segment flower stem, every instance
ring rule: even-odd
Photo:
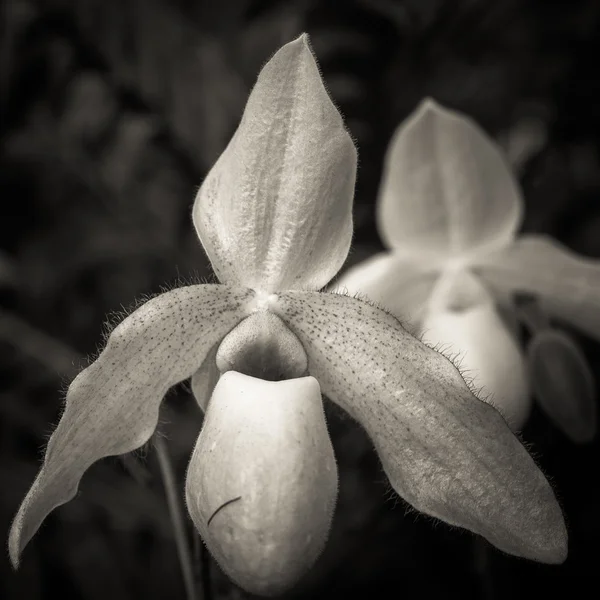
[[[212,596],[211,563],[211,559],[209,554],[198,533],[194,531],[193,542],[193,551],[195,571],[195,581],[202,586],[204,598],[206,600],[210,600]]]
[[[480,584],[481,590],[481,597],[485,600],[494,600],[495,595],[493,581],[490,571],[490,554],[488,542],[478,536],[474,536],[472,541],[474,564],[474,568]]]
[[[174,531],[176,545],[187,597],[188,600],[202,600],[201,595],[196,585],[190,550],[187,538],[184,516],[178,494],[174,471],[165,439],[156,434],[154,438],[154,444],[165,491],[169,511]]]

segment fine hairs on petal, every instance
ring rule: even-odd
[[[496,309],[494,300],[479,279],[467,270],[446,272],[439,280],[431,296],[421,328],[421,340],[446,355],[448,351],[460,356],[459,369],[472,391],[476,389],[475,395],[494,406],[504,417],[513,431],[521,429],[530,413],[532,402],[529,388],[524,356],[517,341],[506,327]]]
[[[305,292],[286,292],[279,295],[276,311],[305,346],[309,362],[309,373],[318,379],[323,393],[343,408],[363,426],[373,441],[392,486],[407,501],[420,511],[479,534],[503,551],[547,563],[563,563],[567,552],[567,534],[561,510],[549,483],[497,411],[474,396],[452,363],[411,336],[392,315],[367,303],[341,295]]]
[[[199,237],[216,273],[221,281],[271,292],[281,289],[321,289],[332,279],[345,261],[352,237],[352,209],[357,159],[356,148],[322,82],[316,62],[305,34],[281,48],[263,68],[251,93],[240,124],[229,144],[207,176],[197,195],[193,210],[193,219]]]
[[[513,432],[521,429],[530,413],[532,404],[528,383],[524,357],[517,342],[503,324],[493,305],[488,303],[462,311],[448,311],[431,314],[424,319],[422,341],[447,356],[449,352],[457,354],[460,362],[459,369],[463,378],[468,379],[469,387],[476,390],[476,395],[497,409],[507,421]],[[442,344],[442,349],[438,348],[436,344]]]
[[[14,519],[9,536],[9,553],[13,565],[18,566],[20,553],[46,517],[53,509],[73,498],[84,473],[93,463],[103,457],[129,452],[146,443],[156,427],[160,402],[169,388],[197,371],[209,349],[246,316],[245,307],[252,294],[251,290],[239,290],[226,286],[198,285],[174,290],[156,297],[141,306],[112,331],[105,348],[96,360],[76,377],[68,389],[64,413],[48,444],[43,466]]]
[[[356,265],[348,270],[330,288],[331,292],[337,290],[350,295],[359,294],[380,305],[384,306],[394,314],[401,317],[406,326],[410,325],[410,331],[418,330],[418,326],[439,274],[439,267],[421,260],[416,261],[413,257],[405,257],[393,252],[382,252]]]

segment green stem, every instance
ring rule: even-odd
[[[173,526],[177,550],[186,592],[187,600],[202,600],[201,595],[196,585],[191,555],[186,532],[185,521],[177,489],[176,480],[166,441],[157,434],[154,439],[154,444],[165,491],[170,516]]]

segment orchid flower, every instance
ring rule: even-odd
[[[377,206],[378,231],[389,251],[381,253],[348,270],[337,282],[337,289],[362,294],[409,321],[412,333],[454,358],[472,387],[482,399],[497,407],[514,431],[520,429],[530,413],[531,397],[525,358],[514,334],[515,314],[512,303],[515,293],[535,296],[542,311],[600,339],[600,262],[580,257],[545,235],[516,235],[522,221],[524,207],[519,187],[500,150],[472,120],[427,98],[394,133],[387,152]]]
[[[113,330],[101,355],[75,378],[68,389],[64,413],[48,444],[44,463],[13,523],[9,540],[10,557],[16,567],[22,550],[51,511],[75,496],[81,476],[99,458],[132,451],[147,442],[156,428],[160,401],[171,386],[191,376],[192,388],[205,417],[187,472],[185,492],[190,516],[214,557],[235,583],[257,594],[274,594],[291,586],[315,562],[328,536],[337,493],[337,468],[322,405],[322,393],[354,417],[371,437],[393,489],[418,510],[483,536],[502,551],[543,562],[560,564],[567,555],[567,535],[562,514],[550,484],[496,410],[474,396],[451,361],[410,335],[396,318],[373,304],[343,295],[319,292],[336,274],[347,257],[352,235],[352,206],[357,160],[355,147],[325,89],[305,34],[280,49],[260,72],[237,131],[199,189],[193,209],[193,223],[221,284],[179,287],[145,302]]]

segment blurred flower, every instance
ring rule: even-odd
[[[540,308],[535,299],[526,295],[518,295],[515,299],[515,305],[518,317],[529,330],[531,334],[526,350],[528,372],[531,380],[532,393],[542,410],[569,439],[576,443],[587,443],[592,441],[595,436],[597,425],[596,388],[593,374],[587,361],[575,339],[566,332],[552,326],[547,317]]]
[[[596,431],[595,383],[582,352],[571,338],[562,331],[549,328],[535,334],[526,350],[532,379],[533,391],[544,411],[565,433],[575,443],[585,443],[592,440]]]
[[[600,339],[600,262],[577,256],[550,238],[539,235],[516,236],[524,211],[520,190],[498,146],[470,119],[427,98],[395,132],[388,148],[377,206],[378,229],[389,252],[381,253],[348,270],[337,283],[337,288],[361,293],[407,321],[407,327],[426,342],[452,356],[475,392],[498,409],[515,431],[522,427],[530,411],[531,404],[525,360],[509,322],[514,322],[513,295],[524,292],[536,296],[543,311]]]
[[[337,492],[337,469],[322,407],[321,391],[359,421],[371,436],[393,488],[418,510],[480,534],[506,552],[549,563],[563,562],[567,551],[567,536],[562,514],[549,483],[495,409],[475,398],[451,362],[406,332],[394,316],[363,301],[340,295],[319,292],[335,275],[346,259],[352,235],[352,204],[357,152],[324,88],[305,35],[284,46],[264,67],[250,96],[238,130],[200,188],[192,211],[195,228],[222,284],[180,287],[147,301],[115,328],[98,358],[72,381],[61,420],[49,442],[44,464],[13,522],[8,545],[13,563],[50,511],[74,497],[82,474],[99,458],[131,451],[145,443],[156,428],[160,402],[171,386],[191,376],[193,392],[206,415],[187,473],[186,496],[189,513],[213,555],[233,580],[253,593],[274,594],[292,585],[313,562],[326,542]]]

